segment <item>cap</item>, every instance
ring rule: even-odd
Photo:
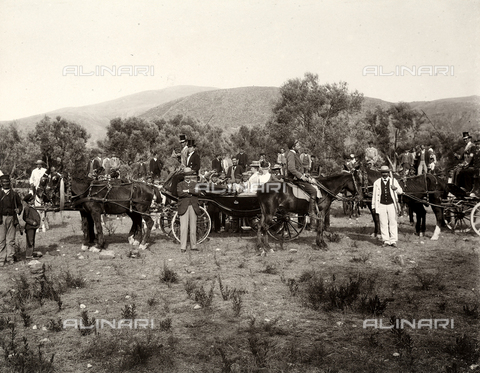
[[[34,198],[34,196],[33,195],[29,193],[29,194],[26,195],[23,199],[23,201],[27,202],[27,203],[33,200]]]

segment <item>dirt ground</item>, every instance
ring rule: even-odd
[[[431,210],[427,216],[427,238],[416,237],[406,217],[400,219],[398,248],[382,248],[379,241],[369,236],[373,230],[371,218],[364,209],[358,220],[344,217],[340,203],[334,203],[327,250],[314,250],[314,232],[303,232],[299,238],[282,246],[273,242],[275,252],[264,257],[257,254],[254,233],[212,233],[196,252],[180,253],[180,246],[158,230],[153,231],[150,246],[137,257],[131,257],[132,247],[126,241],[131,222],[128,218],[111,218],[107,224],[111,234],[106,233],[107,249],[115,252],[115,259],[99,260],[100,254],[81,250],[82,236],[79,212],[49,214],[50,230],[37,233],[37,249],[45,254],[32,269],[23,260],[0,270],[0,310],[1,372],[25,371],[88,372],[126,371],[137,372],[478,372],[479,270],[480,238],[472,233],[453,234],[444,229],[438,241],[430,241],[435,220]],[[97,320],[148,319],[148,329],[113,328],[105,324],[90,333],[75,328],[83,317],[86,323],[93,317]],[[373,328],[374,323],[389,327],[394,320],[427,320],[422,328],[408,326],[391,329]],[[428,327],[428,319],[448,320],[447,329]],[[25,236],[16,235],[20,248],[25,249]]]

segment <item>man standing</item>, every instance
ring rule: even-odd
[[[194,171],[187,167],[184,171],[184,180],[177,184],[177,193],[179,198],[178,207],[178,214],[180,217],[180,230],[181,252],[185,254],[187,247],[188,232],[190,229],[190,239],[191,251],[198,251],[197,246],[196,232],[197,224],[197,215],[201,214],[198,202],[197,192],[195,188],[196,186],[197,175]]]
[[[218,153],[212,161],[212,170],[219,174],[222,172],[222,159],[220,155]]]
[[[180,157],[181,167],[183,168],[187,167],[187,163],[188,149],[186,135],[182,134],[178,137],[180,138],[180,142],[181,148]]]
[[[424,145],[423,144],[420,146],[420,150],[417,155],[419,163],[418,166],[418,170],[417,175],[426,174],[427,172],[428,171],[426,162],[427,158],[427,152]]]
[[[410,169],[412,160],[411,161],[411,157],[408,148],[400,155],[399,160],[399,162],[403,170],[403,172],[404,176],[408,176],[409,174]]]
[[[196,145],[194,140],[188,140],[187,146],[188,150],[188,153],[186,161],[186,166],[194,171],[196,175],[198,175],[201,163],[199,154],[196,151]]]
[[[236,157],[238,161],[238,165],[242,166],[244,168],[248,166],[248,158],[247,154],[244,153],[244,149],[242,146],[239,153]]]
[[[153,154],[153,158],[150,160],[149,165],[149,171],[153,181],[160,180],[161,176],[161,172],[163,168],[163,164],[158,157],[158,153],[156,150]]]
[[[311,220],[311,225],[315,225],[316,219],[316,208],[315,210],[317,196],[317,192],[314,186],[310,184],[308,177],[305,175],[303,167],[298,152],[301,147],[300,142],[294,140],[289,142],[288,146],[289,150],[286,155],[287,177],[297,184],[309,194],[310,198],[309,204],[309,208],[308,212]]]
[[[301,160],[304,172],[304,173],[309,174],[311,169],[311,159],[309,153],[308,155],[306,148],[303,153],[300,156],[300,160]]]
[[[35,206],[39,206],[41,205],[41,201],[36,194],[36,190],[39,186],[42,178],[47,170],[47,169],[43,167],[43,161],[39,160],[37,160],[36,164],[36,168],[32,170],[31,176],[29,181],[31,187],[32,193],[35,197],[35,201],[34,204]]]
[[[371,169],[377,163],[378,159],[378,150],[373,146],[373,142],[369,140],[368,145],[368,146],[365,151],[365,160]]]
[[[1,185],[0,196],[0,222],[1,220],[0,229],[0,266],[13,264],[14,249],[15,241],[16,227],[18,224],[18,219],[17,214],[21,213],[23,209],[22,201],[16,192],[11,189],[10,175],[2,175],[0,178]]]
[[[281,167],[281,175],[285,175],[286,173],[286,164],[285,149],[283,148],[281,148],[279,153],[277,155],[277,165],[278,163]]]
[[[396,247],[398,239],[397,213],[398,207],[398,195],[403,194],[403,191],[396,179],[390,177],[391,172],[388,166],[382,166],[380,170],[381,172],[381,177],[374,182],[373,186],[372,207],[373,211],[379,215],[381,236],[382,236],[383,246],[391,246]]]
[[[237,183],[238,185],[241,181],[243,172],[244,172],[244,168],[242,166],[238,165],[238,159],[235,157],[232,158],[233,165],[229,167],[226,173],[226,176],[228,180],[228,183],[232,184]]]
[[[102,168],[102,160],[98,154],[89,164],[89,166],[87,172],[89,177],[97,179]]]

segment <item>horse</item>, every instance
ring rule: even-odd
[[[154,223],[149,214],[149,210],[153,200],[161,198],[159,190],[155,186],[140,182],[119,180],[121,179],[99,181],[86,177],[71,177],[67,182],[72,194],[70,203],[73,209],[80,211],[82,222],[82,228],[84,236],[84,241],[82,245],[82,251],[95,244],[95,237],[98,243],[92,251],[100,250],[105,248],[105,241],[101,221],[101,214],[111,214],[115,215],[126,214],[132,219],[132,226],[128,235],[128,242],[133,245],[139,245],[139,249],[146,249],[151,230]],[[56,183],[53,179],[47,192],[51,196],[58,192],[62,195],[62,182]],[[146,223],[146,231],[142,236],[142,218]]]
[[[273,222],[273,218],[279,209],[283,212],[297,213],[304,216],[308,214],[309,201],[306,199],[297,198],[294,193],[292,184],[287,182],[267,182],[261,186],[257,192],[257,196],[261,209],[262,215],[257,232],[257,247],[270,249],[267,233],[269,227]],[[318,218],[316,241],[315,243],[318,248],[326,248],[327,245],[324,239],[325,218],[329,210],[331,204],[339,192],[344,189],[362,198],[361,181],[361,175],[356,169],[350,173],[343,173],[337,174],[327,177],[319,177],[315,178],[318,182],[323,195],[317,204],[319,213]]]
[[[404,193],[402,196],[403,202],[407,204],[411,212],[415,213],[417,220],[415,228],[417,235],[424,236],[426,229],[426,211],[424,205],[429,203],[436,216],[436,227],[430,240],[438,240],[441,230],[445,225],[443,213],[443,208],[440,206],[442,202],[442,198],[446,198],[446,194],[448,193],[446,184],[443,179],[432,174],[426,174],[417,176],[403,177],[398,175],[394,175],[402,188]],[[376,180],[381,177],[380,171],[369,169],[361,169],[365,176],[363,177],[364,183],[364,188],[371,188]],[[377,238],[380,233],[378,214],[374,213],[370,201],[367,205],[372,215],[375,227],[373,235]],[[427,201],[422,200],[427,196]]]

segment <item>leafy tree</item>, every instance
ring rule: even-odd
[[[345,148],[346,129],[351,125],[352,115],[360,110],[364,96],[357,91],[349,92],[347,83],[343,82],[330,84],[320,85],[317,74],[305,73],[303,80],[298,78],[289,80],[281,86],[280,91],[281,98],[273,110],[274,118],[266,125],[268,134],[274,141],[275,148],[284,147],[288,139],[296,138],[302,141],[309,152],[318,156],[319,160],[325,164],[329,163],[330,167],[339,166],[342,160]],[[344,136],[338,136],[343,132]]]
[[[86,156],[86,144],[90,136],[87,132],[85,128],[73,122],[71,122],[58,116],[53,122],[49,117],[45,116],[36,126],[33,132],[28,134],[28,139],[30,143],[38,145],[41,157],[49,167],[53,160],[59,157],[62,159],[64,170],[70,172],[84,168],[87,161]]]

